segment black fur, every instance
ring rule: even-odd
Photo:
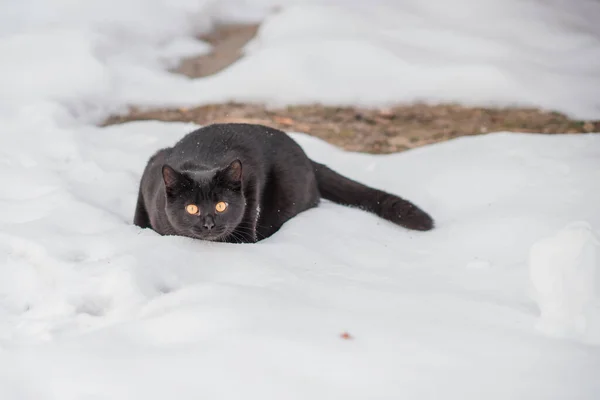
[[[430,216],[413,204],[397,196],[364,185],[340,175],[324,165],[311,161],[298,144],[282,131],[259,125],[245,124],[214,124],[199,129],[188,134],[172,147],[160,150],[150,158],[142,176],[134,219],[134,224],[143,228],[150,228],[163,235],[178,235],[207,240],[234,242],[255,242],[273,235],[289,219],[306,210],[317,206],[321,197],[340,204],[357,207],[409,229],[426,231],[432,229],[434,224]],[[192,215],[184,210],[189,203],[200,207],[199,215]],[[223,213],[215,212],[215,206],[221,200],[229,205]]]

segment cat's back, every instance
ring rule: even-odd
[[[237,123],[218,123],[203,127],[189,133],[177,142],[170,153],[169,158],[182,160],[194,160],[208,164],[219,164],[228,159],[234,157],[245,159],[267,161],[271,159],[279,152],[285,152],[287,148],[296,147],[296,143],[285,133],[276,129],[261,125]]]

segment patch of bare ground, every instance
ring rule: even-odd
[[[259,26],[254,24],[229,24],[218,26],[215,30],[198,38],[209,43],[213,46],[210,53],[182,60],[179,66],[172,71],[193,78],[197,78],[211,75],[219,72],[235,62],[242,57],[242,48],[247,43],[256,35]]]
[[[374,153],[391,153],[467,135],[478,135],[496,131],[526,132],[552,134],[572,134],[592,132],[600,132],[600,121],[584,121],[572,120],[561,114],[534,109],[514,108],[474,108],[450,104],[438,105],[412,104],[383,109],[372,109],[352,107],[332,107],[317,105],[292,106],[280,109],[271,109],[259,104],[226,103],[205,105],[189,108],[140,110],[132,106],[128,114],[109,118],[104,125],[115,124],[138,120],[151,120],[192,122],[202,125],[220,122],[234,122],[257,123],[288,131],[302,132],[318,137],[347,150]],[[242,57],[241,49],[257,33],[258,25],[226,25],[218,27],[214,32],[200,38],[214,45],[211,53],[184,60],[174,71],[194,78],[210,75],[219,72]]]
[[[302,132],[318,137],[347,150],[374,153],[392,153],[461,136],[484,134],[488,132],[500,131],[526,132],[551,134],[566,133],[571,134],[600,131],[600,121],[573,121],[561,114],[529,109],[498,109],[472,108],[455,105],[430,106],[421,104],[383,109],[366,109],[350,107],[298,106],[272,110],[260,105],[231,103],[208,105],[186,109],[163,109],[144,111],[132,109],[128,115],[111,117],[105,124],[112,124],[138,120],[151,120],[192,122],[202,125],[220,122],[234,122],[257,123],[288,131]]]

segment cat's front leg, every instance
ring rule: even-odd
[[[246,233],[242,236],[250,243],[254,243],[258,241],[258,235],[257,228],[258,220],[260,212],[260,207],[258,201],[253,199],[253,201],[247,204],[247,212],[242,223],[244,228],[240,229]]]
[[[260,217],[260,195],[258,187],[255,185],[250,185],[250,190],[246,190],[246,208],[244,217],[238,228],[240,234],[246,243],[256,243],[259,239],[257,230],[259,215]]]
[[[145,206],[143,197],[141,189],[139,190],[138,197],[135,210],[133,222],[136,226],[143,228],[151,228],[150,217],[149,219],[148,213]]]

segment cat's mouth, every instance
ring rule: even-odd
[[[226,231],[224,230],[219,230],[215,231],[213,230],[209,231],[192,228],[190,233],[194,236],[193,237],[198,239],[210,241],[220,241],[225,235],[226,237]]]

